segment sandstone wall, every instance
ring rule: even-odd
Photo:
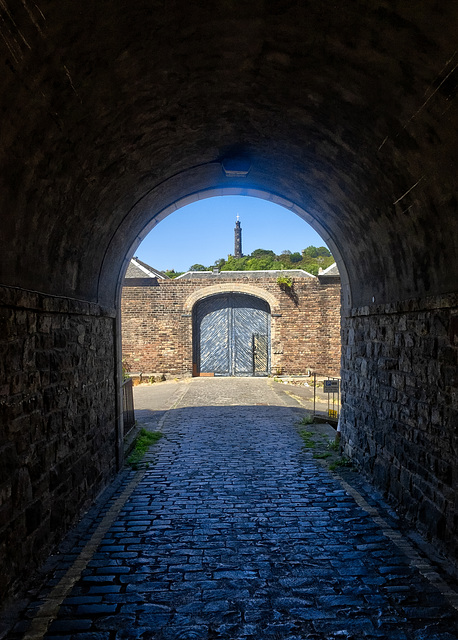
[[[7,590],[11,592],[23,582],[24,576],[40,563],[59,540],[81,511],[98,493],[115,471],[116,437],[115,433],[114,318],[98,306],[57,297],[48,297],[12,288],[0,287],[0,296],[0,470],[0,601]]]
[[[458,504],[456,500],[458,442],[458,295],[445,296],[378,307],[356,308],[349,317],[343,319],[342,395],[343,399],[342,426],[346,452],[395,502],[400,508],[430,539],[434,540],[458,558]]]
[[[123,355],[132,372],[161,373],[180,376],[192,374],[192,313],[184,307],[186,299],[193,293],[210,286],[241,285],[258,287],[271,294],[278,302],[277,312],[271,315],[271,369],[273,373],[294,374],[304,373],[309,369],[324,374],[339,375],[340,367],[340,283],[321,283],[318,278],[298,278],[294,281],[293,296],[280,289],[275,277],[253,282],[247,277],[225,279],[221,274],[214,277],[185,280],[158,281],[158,286],[124,286],[122,297],[122,321]]]

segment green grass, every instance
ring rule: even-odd
[[[300,430],[299,433],[304,442],[304,446],[307,448],[314,448],[316,445],[316,443],[312,438],[314,434],[312,432],[305,430]]]
[[[344,457],[342,457],[337,460],[330,465],[329,468],[330,470],[334,471],[341,467],[351,467],[352,465],[351,461],[348,459]]]
[[[150,432],[143,428],[142,428],[136,439],[134,448],[132,453],[126,462],[134,469],[137,469],[140,462],[151,445],[155,444],[162,436],[162,433],[158,432]]]
[[[330,440],[327,448],[333,451],[339,451],[340,446],[340,442],[337,440]]]
[[[322,453],[317,453],[313,454],[313,458],[316,459],[325,459],[333,455],[329,452],[324,452]]]
[[[307,425],[313,424],[314,420],[313,416],[310,414],[306,414],[308,415],[304,415],[298,424],[306,426]]]

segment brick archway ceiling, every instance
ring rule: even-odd
[[[114,305],[122,259],[153,216],[180,198],[210,188],[247,187],[280,195],[302,208],[328,232],[345,263],[355,305],[390,301],[453,291],[456,287],[458,266],[456,68],[458,3],[420,0],[309,2],[289,0],[238,2],[123,0],[108,2],[53,0],[20,3],[9,0],[0,8],[2,22],[0,91],[1,121],[0,157],[1,275],[2,283]],[[250,158],[251,170],[246,178],[228,178],[222,173],[220,159],[242,155]]]

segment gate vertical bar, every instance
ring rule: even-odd
[[[339,381],[339,385],[337,395],[337,419],[341,418],[340,417],[340,379]]]

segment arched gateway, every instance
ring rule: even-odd
[[[206,297],[195,305],[193,317],[193,361],[194,373],[198,375],[237,376],[268,375],[270,368],[270,308],[267,302],[254,296],[241,293],[228,292],[223,294]]]

